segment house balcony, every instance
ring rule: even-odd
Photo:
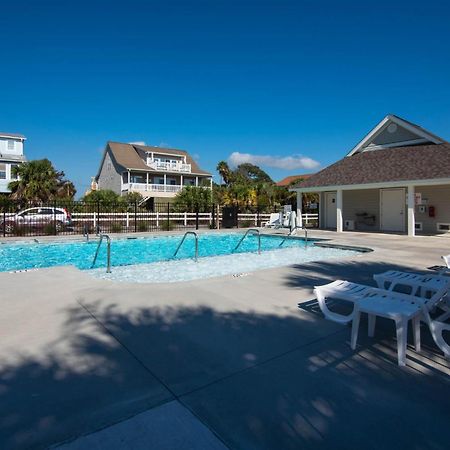
[[[155,170],[162,171],[174,172],[187,173],[191,173],[191,164],[187,164],[182,162],[164,162],[153,160],[149,158],[147,161],[148,166]]]

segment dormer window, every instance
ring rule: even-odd
[[[10,150],[14,150],[15,148],[15,141],[13,140],[8,140],[7,143],[7,149]]]

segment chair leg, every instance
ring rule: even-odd
[[[418,352],[422,351],[421,350],[421,337],[420,322],[421,324],[420,316],[417,316],[413,318],[413,330],[414,340],[415,350]]]
[[[374,337],[375,333],[376,315],[372,314],[368,314],[368,336],[370,337]]]
[[[359,310],[360,309],[357,309],[355,304],[355,306],[354,315],[352,324],[351,337],[351,348],[355,351],[356,347],[358,336],[360,320],[360,316],[361,314]]]
[[[407,335],[407,328],[408,320],[404,318],[396,319],[396,332],[397,336],[398,358],[398,366],[406,366],[406,357]]]

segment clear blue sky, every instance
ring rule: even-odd
[[[81,194],[95,173],[106,141],[142,141],[154,145],[166,144],[191,151],[204,169],[214,170],[217,162],[235,152],[271,157],[269,165],[277,165],[277,158],[302,155],[326,165],[340,158],[387,113],[394,113],[419,124],[450,140],[450,2],[334,1],[235,1],[231,0],[189,1],[32,1],[10,0],[1,2],[0,75],[0,130],[23,133],[27,136],[26,153],[30,159],[47,157],[75,183]],[[289,167],[285,170],[265,166],[274,179],[310,170]]]

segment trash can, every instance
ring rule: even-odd
[[[238,220],[237,212],[237,208],[233,207],[223,207],[222,210],[222,227],[225,228],[232,228],[237,226],[237,218]]]

